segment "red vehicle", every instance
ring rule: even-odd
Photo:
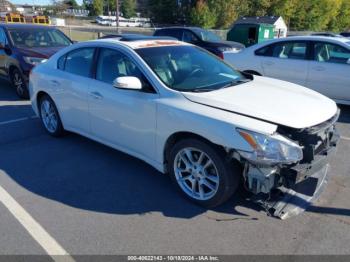
[[[31,69],[36,65],[43,62],[59,50],[73,43],[64,33],[54,27],[34,25],[32,24],[19,24],[5,23],[0,25],[0,77],[9,80],[15,89],[19,97],[24,98],[29,98],[28,85],[28,80]]]

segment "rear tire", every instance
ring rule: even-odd
[[[224,151],[209,143],[198,139],[191,138],[180,141],[174,145],[170,152],[168,161],[169,165],[169,169],[172,181],[185,197],[196,203],[206,208],[213,208],[223,203],[231,197],[237,190],[240,180],[241,170],[240,166],[232,161],[227,160],[226,155]]]
[[[10,78],[12,85],[15,89],[16,93],[20,98],[24,99],[28,99],[29,97],[29,93],[27,84],[22,74],[19,69],[15,68],[11,70],[10,74]]]
[[[41,121],[45,129],[51,136],[58,137],[63,135],[64,133],[64,129],[61,120],[54,102],[53,101],[48,95],[44,95],[40,98],[39,103],[39,110]]]

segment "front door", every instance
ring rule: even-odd
[[[313,61],[310,62],[310,68],[306,86],[319,92],[333,99],[350,101],[350,50],[336,44],[324,42],[314,42],[314,52]]]
[[[115,88],[112,83],[117,77],[128,76],[134,76],[140,79],[144,86],[149,85],[149,83],[138,68],[136,64],[124,54],[118,50],[106,48],[101,48],[99,54],[98,61],[96,67],[96,78],[91,85],[89,100],[90,115],[92,132],[95,137],[102,141],[127,151],[133,153],[152,159],[155,153],[156,108],[156,102],[159,95],[149,88],[144,90],[128,90]]]

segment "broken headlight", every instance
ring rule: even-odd
[[[237,129],[237,131],[242,137],[253,149],[253,151],[249,152],[238,150],[238,153],[244,158],[254,163],[263,165],[286,164],[290,164],[295,163],[299,161],[303,158],[303,153],[302,149],[299,145],[292,141],[278,134],[266,135],[258,133],[251,131],[241,129]]]

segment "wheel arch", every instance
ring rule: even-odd
[[[18,70],[19,70],[22,75],[23,73],[21,69],[18,65],[12,63],[8,66],[8,70],[9,78],[11,73],[12,75],[13,70],[17,69]]]
[[[52,99],[52,98],[47,92],[43,91],[39,91],[36,96],[36,100],[37,108],[38,112],[40,112],[40,103],[39,103],[41,98],[46,95]]]
[[[167,174],[167,166],[171,148],[178,142],[185,139],[192,138],[200,140],[213,146],[224,153],[226,153],[226,151],[224,147],[220,145],[214,143],[207,139],[202,136],[192,132],[184,131],[181,131],[174,133],[167,138],[169,139],[166,140],[163,152],[163,162],[165,171]]]

